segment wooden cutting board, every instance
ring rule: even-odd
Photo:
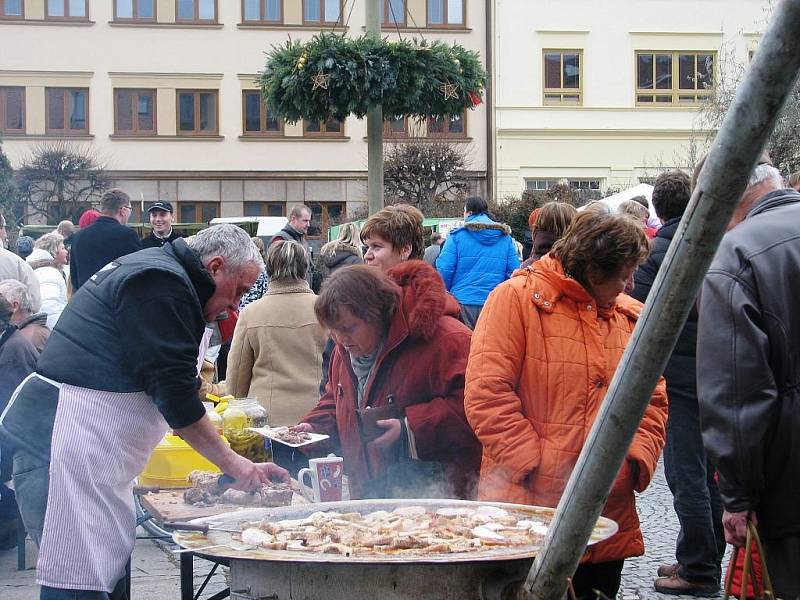
[[[239,510],[246,510],[254,508],[253,506],[244,506],[228,504],[216,504],[212,506],[203,507],[186,504],[183,500],[183,488],[172,491],[163,491],[144,494],[140,496],[141,505],[150,513],[159,524],[171,521],[186,521],[197,518],[207,517]],[[306,499],[294,492],[292,501],[292,505],[309,503]]]

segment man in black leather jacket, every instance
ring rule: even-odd
[[[800,599],[800,512],[797,507],[800,490],[800,313],[795,302],[800,296],[800,193],[785,188],[779,172],[769,164],[757,165],[708,273],[701,296],[698,338],[698,391],[705,448],[718,471],[720,490],[725,508],[723,520],[727,542],[744,547],[748,519],[756,523],[764,545],[765,557],[776,595],[787,600]]]
[[[696,378],[697,310],[693,308],[682,330],[664,373],[669,401],[669,412],[664,460],[665,475],[673,497],[673,505],[680,524],[675,553],[676,563],[659,566],[655,587],[659,592],[691,594],[698,596],[715,596],[720,589],[721,566],[725,545],[722,523],[722,505],[717,484],[714,479],[714,468],[710,463],[703,445],[699,415]],[[634,274],[635,287],[631,295],[641,301],[645,301],[678,227],[691,195],[689,176],[681,171],[671,171],[660,174],[655,183],[652,200],[657,215],[663,224],[653,240],[650,257]]]

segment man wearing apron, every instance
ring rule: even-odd
[[[201,231],[189,242],[182,240],[122,257],[103,268],[75,294],[59,320],[38,362],[37,371],[19,385],[0,420],[0,437],[13,448],[13,479],[25,527],[40,547],[37,574],[42,600],[67,599],[96,600],[124,598],[124,570],[136,540],[132,483],[169,427],[236,481],[235,487],[246,490],[271,479],[288,481],[288,472],[270,463],[255,464],[229,450],[211,424],[197,395],[198,351],[201,355],[206,326],[229,307],[236,309],[241,295],[252,286],[264,266],[258,251],[244,231],[234,225],[218,225]]]

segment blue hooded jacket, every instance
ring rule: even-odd
[[[465,225],[450,232],[436,262],[436,267],[442,277],[447,288],[462,305],[483,305],[490,292],[499,284],[508,278],[520,265],[510,229],[507,225],[492,221],[486,214],[468,216]]]

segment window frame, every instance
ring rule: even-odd
[[[45,88],[45,130],[48,135],[67,136],[74,136],[89,135],[90,129],[90,100],[88,87],[73,87],[54,86]],[[68,94],[73,91],[81,91],[85,92],[85,101],[86,125],[85,129],[75,130],[68,128],[69,118],[69,101]],[[63,102],[64,129],[55,129],[50,127],[49,116],[50,116],[49,103],[49,92],[53,90],[61,90],[64,97]]]
[[[335,207],[340,211],[340,215],[346,215],[346,202],[342,201],[308,201],[304,203],[312,210],[312,228],[309,229],[309,232],[313,231],[313,223],[315,219],[314,210],[318,206],[320,210],[318,219],[320,235],[315,235],[308,233],[306,237],[310,240],[326,240],[330,227],[331,218],[330,209]]]
[[[704,101],[699,97],[710,98],[713,94],[713,88],[716,84],[716,71],[718,63],[718,53],[714,50],[636,50],[634,54],[634,103],[636,107],[659,108],[696,108],[702,106]],[[698,88],[696,78],[694,89],[680,89],[680,56],[690,55],[694,57],[696,69],[698,55],[710,55],[712,59],[711,66],[711,73],[712,87],[708,89]],[[657,55],[671,55],[671,77],[672,87],[659,89],[655,87],[656,81],[655,72]],[[653,89],[639,88],[639,59],[640,55],[650,55],[654,58],[652,62],[653,76]],[[655,100],[659,96],[671,96],[671,102],[659,102]],[[695,100],[691,102],[680,101],[680,96],[695,96]],[[639,96],[651,96],[653,101],[641,101]]]
[[[261,100],[261,94],[260,90],[248,89],[242,91],[242,136],[247,137],[283,137],[285,134],[285,120],[279,118],[280,127],[278,131],[266,130],[265,128],[267,117],[267,107],[263,101],[259,102],[259,131],[249,131],[246,129],[247,105],[247,94],[258,94]]]
[[[259,10],[260,18],[256,20],[254,19],[245,19],[245,4],[246,0],[241,0],[241,23],[248,25],[285,25],[285,0],[278,0],[280,4],[280,19],[276,20],[271,20],[265,19],[266,11],[266,4],[267,0],[259,0]]]
[[[384,121],[384,132],[383,134],[385,139],[408,139],[410,137],[409,116],[402,116],[403,124],[403,133],[391,131],[391,123],[397,119],[388,119]]]
[[[344,8],[344,0],[339,0],[339,18],[335,21],[330,21],[324,20],[325,14],[325,0],[301,0],[302,22],[303,26],[330,25],[337,23],[342,23],[343,12]],[[315,2],[319,4],[320,20],[306,20],[305,15],[306,14],[305,7],[307,2]]]
[[[151,137],[157,135],[157,90],[154,88],[112,88],[113,102],[114,135],[128,137]],[[152,94],[153,118],[153,128],[150,130],[138,130],[138,122],[137,113],[134,109],[139,96],[142,93]],[[117,93],[123,91],[128,92],[132,94],[131,102],[132,118],[132,123],[134,127],[131,131],[118,129],[118,102]]]
[[[425,139],[459,140],[468,138],[467,131],[467,110],[465,109],[461,118],[463,125],[462,132],[454,133],[450,131],[450,116],[443,117],[445,132],[441,133],[437,132],[431,134],[430,124],[433,118],[429,117],[426,120],[426,128]]]
[[[179,24],[197,24],[202,25],[215,24],[219,23],[219,0],[213,0],[214,6],[214,19],[200,19],[199,16],[201,0],[192,0],[194,9],[194,14],[192,19],[187,19],[179,17],[179,4],[180,0],[175,0],[175,22]]]
[[[69,6],[70,0],[63,0],[64,8],[64,16],[52,15],[49,14],[49,0],[44,0],[44,21],[78,21],[89,22],[89,0],[84,0],[84,4],[85,8],[84,15],[80,16],[73,16],[69,14]]]
[[[176,209],[179,218],[178,223],[185,223],[189,222],[200,223],[206,223],[210,221],[185,221],[182,217],[182,211],[189,205],[194,205],[195,209],[195,216],[198,216],[197,213],[199,209],[202,217],[202,209],[204,206],[211,205],[215,207],[215,216],[211,218],[219,217],[221,209],[220,202],[196,200],[178,201]]]
[[[140,17],[136,14],[138,11],[138,0],[132,0],[132,9],[133,17],[119,17],[117,13],[117,7],[119,0],[113,0],[113,18],[115,22],[132,23],[152,23],[157,21],[157,0],[150,0],[152,4],[153,10],[152,9],[153,17]]]
[[[562,182],[566,183],[571,190],[586,191],[603,191],[603,178],[589,177],[530,177],[524,179],[525,183],[525,190],[537,192],[545,191]],[[542,188],[536,186],[531,186],[530,183],[543,182],[546,186]],[[589,182],[589,187],[584,189],[580,187],[581,182]],[[597,187],[591,187],[591,182],[597,182]]]
[[[0,134],[7,135],[23,135],[27,132],[26,125],[26,87],[22,86],[0,86]],[[7,120],[7,93],[9,89],[17,89],[22,90],[22,100],[21,107],[22,125],[21,129],[8,129],[4,126]]]
[[[21,14],[17,15],[10,15],[5,12],[7,0],[0,0],[0,20],[25,20],[25,4],[24,0],[20,0]]]
[[[462,4],[462,23],[449,23],[449,11],[448,0],[440,0],[443,4],[443,11],[444,19],[443,23],[430,23],[428,20],[430,4],[432,0],[426,0],[425,14],[426,28],[443,29],[467,29],[467,0],[461,0]]]
[[[320,132],[308,131],[308,122],[303,119],[303,137],[314,138],[333,138],[344,137],[345,122],[339,120],[340,127],[338,132],[331,132],[327,131],[327,123],[323,121],[319,121],[320,125]]]
[[[219,89],[192,89],[176,89],[176,135],[180,137],[219,137],[220,124],[219,119],[220,114]],[[213,132],[205,132],[198,129],[200,118],[200,93],[213,93],[215,96],[215,127]],[[194,95],[194,129],[190,132],[180,129],[180,95],[190,93]]]
[[[403,3],[403,10],[402,21],[394,22],[388,20],[388,16],[392,14],[391,8],[391,0],[381,0],[383,8],[382,12],[383,16],[380,24],[381,28],[397,28],[395,27],[403,28],[407,27],[408,15],[408,0],[401,0]],[[426,14],[426,21],[427,19],[427,12]],[[427,11],[427,4],[426,9]]]
[[[568,49],[546,48],[542,50],[542,105],[547,106],[570,107],[578,107],[583,105],[583,49]],[[564,80],[564,54],[577,54],[578,58],[578,88],[567,88],[563,87]],[[549,54],[560,54],[560,75],[562,87],[558,88],[547,88],[546,56]],[[577,95],[577,102],[568,102],[564,100],[564,96],[574,96]],[[560,99],[557,100],[553,99],[548,100],[547,95],[559,95]]]
[[[284,202],[264,200],[245,200],[243,203],[243,212],[244,216],[286,216],[286,203]],[[266,208],[266,212],[259,210],[259,214],[255,215],[248,215],[246,208],[253,205],[259,205],[259,209]],[[281,210],[281,215],[270,215],[268,206],[279,206]]]

